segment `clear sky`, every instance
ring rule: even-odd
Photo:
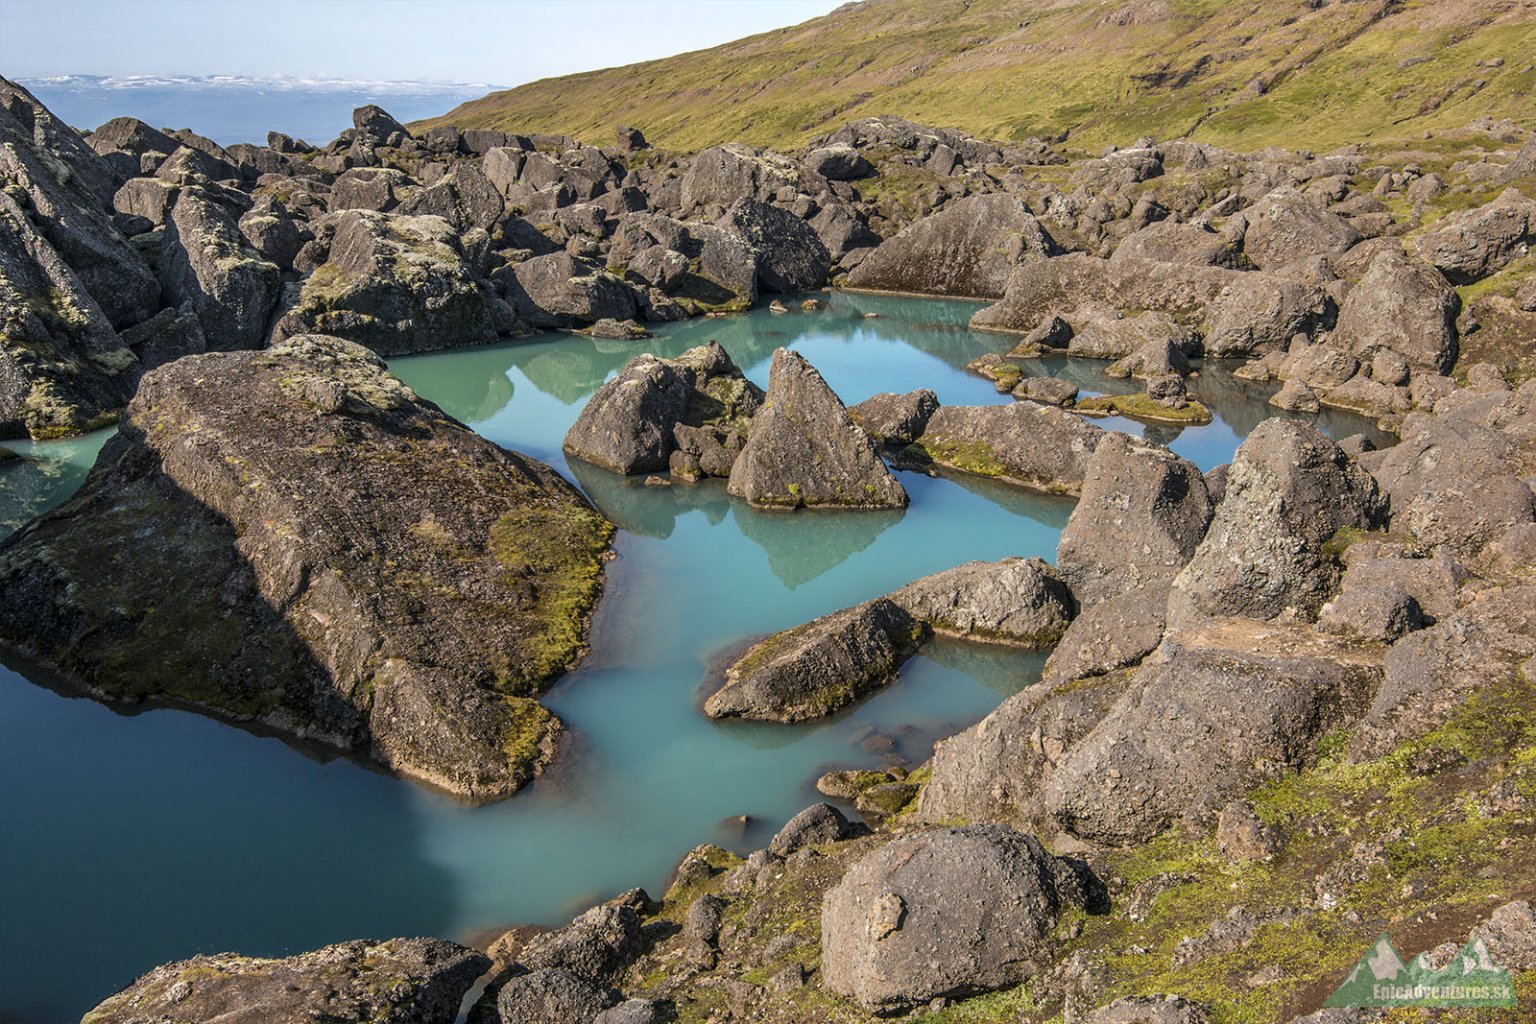
[[[198,74],[295,75],[393,80],[440,80],[514,85],[554,75],[618,65],[703,48],[765,30],[795,24],[835,9],[842,0],[0,0],[0,76],[20,78],[59,74]]]

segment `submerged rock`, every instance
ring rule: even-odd
[[[854,425],[842,403],[817,372],[803,357],[785,348],[774,353],[767,396],[762,410],[754,417],[747,442],[730,473],[728,492],[762,508],[879,509],[904,508],[908,501],[906,492],[880,459],[868,437]]]
[[[492,962],[480,952],[447,941],[430,939],[396,939],[383,942],[353,941],[282,959],[261,959],[229,953],[201,956],[156,968],[86,1014],[81,1024],[199,1024],[210,1021],[259,1021],[265,1024],[311,1024],[318,1019],[343,1024],[453,1024],[463,997]]]
[[[106,699],[178,699],[238,720],[259,720],[282,733],[368,754],[382,766],[475,801],[504,797],[522,785],[551,757],[559,722],[533,698],[582,651],[586,616],[597,598],[611,527],[554,470],[485,441],[414,395],[367,350],[337,338],[301,335],[267,351],[187,357],[146,375],[122,427],[75,498],[0,544],[0,642],[51,665]]]
[[[1043,967],[1053,947],[1053,933],[1059,915],[1086,902],[1082,886],[1071,866],[1045,851],[1037,840],[999,824],[922,832],[896,840],[859,860],[825,896],[822,912],[822,962],[826,987],[872,1011],[896,1011],[937,998],[971,995],[1017,984]]]

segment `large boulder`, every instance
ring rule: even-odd
[[[713,206],[726,209],[744,196],[767,202],[774,199],[781,188],[798,186],[801,169],[787,158],[772,152],[733,143],[701,150],[689,163],[681,179],[680,203],[685,215]]]
[[[561,968],[546,968],[511,977],[501,988],[497,996],[496,1007],[501,1024],[590,1024],[604,1011],[619,1004],[620,998],[616,992],[569,970]]]
[[[1447,374],[1455,364],[1459,352],[1456,321],[1460,306],[1459,296],[1442,274],[1433,267],[1410,259],[1391,250],[1384,250],[1373,259],[1365,275],[1346,297],[1340,311],[1334,339],[1361,360],[1370,360],[1380,349],[1388,349],[1406,358],[1414,369]]]
[[[527,260],[514,266],[500,278],[508,287],[508,298],[520,318],[533,326],[555,328],[591,324],[603,319],[622,320],[633,319],[638,309],[635,294],[621,279],[595,263],[559,252]]]
[[[325,220],[335,227],[328,260],[306,279],[295,308],[283,318],[275,333],[279,337],[308,332],[323,332],[343,337],[390,356],[491,342],[497,337],[488,309],[454,228],[438,217],[413,217],[350,209]]]
[[[589,400],[562,443],[565,453],[620,474],[667,471],[681,439],[731,452],[740,449],[751,419],[763,403],[763,391],[747,379],[717,342],[710,342],[669,361],[645,354],[631,360],[615,378],[605,383]]]
[[[282,287],[280,268],[253,250],[228,211],[201,188],[182,189],[167,221],[159,270],[166,298],[173,304],[191,303],[210,347],[222,351],[257,347],[265,342]]]
[[[853,181],[869,176],[873,171],[872,165],[856,148],[845,143],[818,147],[808,153],[804,161],[804,166],[807,171],[825,178],[830,181]]]
[[[1089,458],[1080,497],[1059,538],[1056,565],[1079,603],[1086,606],[1153,583],[1171,580],[1188,562],[1204,538],[1213,510],[1200,469],[1163,447],[1116,431],[1107,435]]]
[[[712,224],[686,223],[656,213],[637,213],[622,217],[615,231],[608,260],[611,266],[627,268],[630,277],[648,286],[658,287],[691,314],[746,310],[756,301],[758,282],[756,259],[746,240],[733,231]],[[660,268],[669,268],[659,277]]]
[[[1382,523],[1385,509],[1375,481],[1317,428],[1293,420],[1271,419],[1260,424],[1240,446],[1231,464],[1225,496],[1217,507],[1207,535],[1175,581],[1168,605],[1169,624],[1184,625],[1206,617],[1238,615],[1267,620],[1288,612],[1312,617],[1337,588],[1338,568],[1324,548],[1341,528],[1370,529]]]
[[[910,449],[916,456],[943,467],[1052,493],[1080,494],[1090,457],[1104,436],[1104,431],[1061,409],[1022,400],[1009,405],[940,407],[930,418],[923,433]]]
[[[1361,235],[1346,219],[1326,210],[1292,187],[1282,187],[1273,191],[1244,211],[1247,224],[1243,239],[1244,252],[1253,264],[1263,270],[1276,270],[1309,257],[1340,255],[1362,240]]]
[[[281,959],[261,959],[229,953],[205,955],[156,968],[87,1013],[81,1024],[199,1024],[210,1021],[309,1024],[317,1020],[354,1024],[454,1024],[464,995],[492,962],[483,953],[440,939],[396,939],[382,942],[352,941]]]
[[[0,544],[0,641],[111,700],[172,699],[371,758],[384,767],[478,802],[507,796],[551,757],[559,723],[533,698],[581,654],[587,615],[596,601],[612,527],[550,468],[490,444],[411,393],[368,350],[334,337],[298,336],[265,351],[186,357],[146,375],[122,425],[75,498]]]
[[[616,983],[624,970],[638,958],[644,948],[640,919],[634,908],[619,901],[594,907],[578,916],[567,926],[537,935],[526,944],[517,955],[518,963],[531,970],[565,969],[590,980],[605,983]]]
[[[1333,639],[1305,627],[1272,625],[1245,619],[1226,619],[1172,634],[1142,667],[1126,693],[1102,722],[1063,756],[1038,793],[1038,812],[1075,836],[1098,842],[1122,844],[1148,840],[1181,818],[1200,825],[1263,778],[1310,764],[1321,736],[1358,718],[1381,680],[1381,649]]]
[[[925,388],[902,394],[880,393],[849,409],[849,416],[865,433],[877,442],[898,445],[907,445],[919,437],[939,404],[935,393]]]
[[[720,222],[720,226],[742,236],[756,260],[759,287],[764,292],[790,292],[811,290],[825,283],[831,260],[830,254],[815,230],[804,221],[777,207],[749,198],[743,198],[732,206]]]
[[[880,598],[773,635],[754,645],[726,671],[725,684],[705,701],[704,713],[712,718],[741,718],[793,723],[830,715],[893,681],[899,668],[916,649],[924,636],[923,625],[892,600]]]
[[[906,507],[907,493],[881,460],[869,438],[851,421],[840,399],[803,357],[785,348],[774,352],[765,404],[752,421],[749,439],[730,472],[728,492],[762,508],[878,509]]]
[[[996,562],[972,562],[922,578],[893,592],[887,596],[934,633],[960,639],[1033,649],[1046,648],[1057,641],[1074,615],[1073,596],[1052,566],[1037,558],[1011,558]]]
[[[1111,291],[1109,282],[1110,262],[1080,253],[1069,254],[1021,264],[1011,271],[1001,300],[977,312],[970,321],[972,328],[1017,333],[1031,333],[1052,316],[1064,314],[1078,308],[1086,301],[1107,297]]]
[[[411,138],[409,131],[380,106],[369,104],[354,110],[352,116],[353,125],[357,136],[367,139],[373,146],[399,146]]]
[[[140,361],[113,330],[106,315],[79,279],[9,194],[0,191],[0,437],[49,437],[82,431],[100,423],[128,402],[137,379]]]
[[[477,228],[491,232],[501,219],[504,211],[503,194],[475,164],[461,164],[428,187],[415,189],[401,199],[397,212],[411,216],[440,216],[462,233]]]
[[[1013,268],[1022,262],[1041,259],[1054,253],[1055,245],[1021,199],[1004,193],[971,197],[951,203],[938,212],[916,222],[883,243],[849,274],[846,284],[850,288],[996,299],[1004,295]]]
[[[60,121],[23,88],[0,77],[0,177],[24,195],[33,224],[76,275],[116,328],[145,320],[160,308],[160,285],[145,260],[113,225],[106,212],[117,182],[111,169],[88,147],[74,130]]]
[[[124,179],[153,174],[160,164],[181,146],[178,141],[138,119],[131,117],[118,117],[110,120],[94,130],[86,141],[92,150],[102,157]]]
[[[1122,360],[1149,346],[1166,345],[1187,353],[1198,351],[1198,336],[1167,313],[1150,311],[1128,316],[1115,308],[1093,303],[1066,315],[1073,331],[1067,350],[1073,356],[1098,359]]]
[[[938,998],[959,997],[1016,985],[1044,967],[1054,946],[1053,934],[1059,915],[1085,903],[1084,888],[1071,866],[1045,851],[1036,839],[997,824],[923,832],[898,839],[859,860],[825,896],[822,911],[822,959],[824,984],[833,992],[853,999],[868,1011],[897,1011]]]
[[[1515,189],[1509,189],[1492,202],[1449,218],[1443,227],[1420,237],[1417,244],[1419,255],[1453,282],[1463,284],[1479,280],[1500,270],[1522,254],[1536,239],[1536,201]]]
[[[1118,261],[1134,258],[1191,266],[1218,266],[1236,269],[1238,251],[1227,238],[1202,224],[1159,221],[1146,226],[1126,237],[1115,249],[1111,259]]]
[[[1300,334],[1310,336],[1320,328],[1330,325],[1332,302],[1322,288],[1302,282],[1267,273],[1245,273],[1234,276],[1229,286],[1206,308],[1201,330],[1205,355],[1212,358],[1256,357],[1284,350],[1294,336]]]

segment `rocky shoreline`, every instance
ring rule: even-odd
[[[888,117],[855,122],[793,155],[726,145],[690,155],[658,153],[630,128],[604,149],[557,137],[436,128],[417,137],[377,107],[359,109],[353,130],[321,149],[282,136],[236,148],[121,118],[82,136],[0,79],[0,437],[52,438],[122,421],[78,495],[0,544],[0,642],[113,700],[173,698],[339,748],[477,803],[513,794],[552,758],[561,725],[536,699],[582,653],[614,527],[552,468],[482,440],[390,376],[381,358],[560,329],[639,339],[647,324],[747,310],[765,296],[832,286],[988,299],[970,326],[998,333],[1000,351],[972,366],[1016,402],[945,407],[929,392],[881,395],[849,409],[800,353],[778,349],[764,392],[714,343],[667,360],[640,354],[590,400],[564,444],[594,472],[726,479],[730,495],[758,509],[852,516],[909,504],[889,464],[976,475],[1077,499],[1051,567],[1036,559],[961,566],[760,641],[728,667],[704,714],[792,722],[829,714],[880,687],[933,634],[1052,650],[1041,679],[897,780],[824,779],[840,793],[897,785],[868,827],[816,804],[746,859],[706,846],[687,854],[662,901],[635,889],[552,931],[512,930],[483,954],[436,939],[347,944],[274,962],[224,955],[160,967],[91,1012],[87,1020],[452,1020],[472,984],[490,979],[473,1021],[857,1020],[962,1010],[1088,1024],[1197,1024],[1241,1012],[1311,1024],[1382,1020],[1374,1011],[1327,1011],[1285,976],[1337,981],[1332,951],[1298,965],[1282,938],[1297,923],[1360,947],[1386,923],[1412,921],[1439,962],[1478,940],[1526,985],[1536,965],[1529,661],[1536,653],[1529,572],[1536,559],[1535,138],[1523,126],[1491,122],[1389,148],[1241,154],[1182,139],[1075,157],[1042,139],[1001,145]],[[1154,422],[1200,423],[1201,360],[1241,359],[1244,380],[1285,383],[1271,403],[1288,412],[1349,408],[1401,439],[1388,449],[1277,417],[1251,431],[1228,467],[1205,474],[1161,445],[1087,423],[1106,411]],[[1055,354],[1105,360],[1145,390],[1097,402],[1038,369]],[[1467,920],[1436,928],[1442,902]]]

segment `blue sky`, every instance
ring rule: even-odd
[[[0,75],[16,78],[58,74],[197,74],[290,75],[400,80],[439,80],[514,85],[554,75],[617,65],[703,48],[765,30],[795,24],[837,8],[839,0],[377,0],[0,0]]]

